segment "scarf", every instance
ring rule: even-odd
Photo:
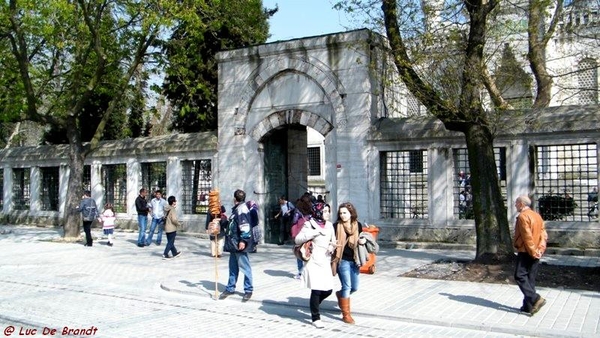
[[[355,250],[357,244],[358,238],[358,224],[356,221],[349,224],[342,223],[338,223],[336,231],[337,246],[335,256],[339,262],[341,258],[346,245],[353,250]]]

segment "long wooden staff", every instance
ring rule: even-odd
[[[219,250],[218,235],[220,232],[220,226],[221,206],[219,194],[219,190],[214,190],[209,192],[209,211],[213,217],[208,230],[210,234],[214,236],[215,252],[214,258],[215,276],[215,300],[217,300],[219,295],[218,294],[218,256]]]

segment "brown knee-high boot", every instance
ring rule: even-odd
[[[346,323],[350,324],[354,324],[355,322],[351,315],[350,310],[350,298],[338,298],[338,304],[342,312],[342,316],[343,316],[342,320]]]

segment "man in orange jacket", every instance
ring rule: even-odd
[[[538,312],[541,307],[546,304],[546,300],[536,293],[535,286],[535,281],[539,264],[539,260],[545,252],[547,243],[547,235],[542,217],[536,212],[531,209],[531,201],[529,197],[525,195],[520,195],[515,202],[515,206],[519,214],[516,219],[515,230],[513,245],[517,252],[517,258],[514,276],[516,282],[524,296],[523,304],[519,311],[532,315]]]

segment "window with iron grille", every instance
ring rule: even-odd
[[[321,148],[319,147],[308,147],[307,149],[308,165],[308,175],[311,176],[321,176]]]
[[[13,168],[13,182],[12,193],[14,204],[14,210],[29,210],[30,206],[30,168]]]
[[[58,211],[59,197],[59,167],[40,167],[41,185],[40,198],[41,206],[41,210],[46,211]]]
[[[380,153],[380,173],[381,194],[380,198],[381,204],[381,218],[428,218],[428,179],[427,150],[411,150],[409,151],[393,151]]]
[[[468,157],[468,152],[466,148],[457,148],[453,150],[455,178],[453,186],[454,194],[454,215],[461,219],[474,219],[473,206],[473,195],[471,187],[471,178]],[[502,195],[505,206],[506,206],[507,191],[506,190],[507,183],[506,178],[506,147],[494,147],[494,156],[498,173],[498,177]]]
[[[4,169],[2,168],[0,168],[0,213],[3,209],[3,205],[4,205],[3,201],[4,191]]]
[[[591,144],[548,145],[535,147],[536,189],[536,201],[534,201],[534,207],[542,216],[546,220],[579,221],[597,221],[598,217],[597,198],[598,177],[597,158],[597,145]]]
[[[150,163],[141,163],[142,177],[142,187],[148,188],[149,196],[153,196],[156,190],[161,190],[163,194],[167,195],[166,176],[166,162],[154,162]]]
[[[84,165],[83,171],[82,190],[85,191],[91,191],[91,166],[89,165]]]
[[[208,210],[208,194],[212,188],[212,164],[210,159],[201,160],[183,161],[182,166],[183,195],[179,204],[182,211],[186,214],[205,214]]]
[[[115,212],[122,213],[127,212],[127,168],[126,164],[114,164],[112,165],[103,165],[101,173],[104,190],[104,199],[105,203],[112,203],[114,207]]]
[[[585,105],[588,104],[598,104],[598,71],[597,64],[596,60],[589,58],[585,58],[579,63],[577,77],[578,75],[579,89],[579,104]]]

